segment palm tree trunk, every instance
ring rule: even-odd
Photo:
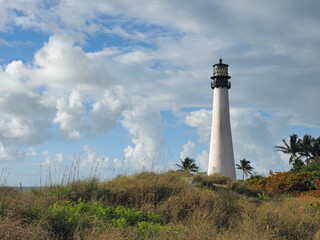
[[[243,182],[244,180],[244,169],[243,171]]]

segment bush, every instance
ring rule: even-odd
[[[120,206],[116,208],[112,207],[103,207],[99,202],[87,203],[79,199],[77,203],[69,201],[58,201],[47,210],[47,219],[50,224],[52,231],[58,236],[65,238],[71,238],[74,234],[76,230],[82,230],[94,227],[92,226],[109,224],[115,227],[123,227],[136,226],[138,232],[143,233],[145,232],[141,230],[143,226],[156,224],[158,227],[162,225],[163,221],[161,217],[150,212],[144,213],[140,211],[136,211],[135,209],[130,209]],[[144,225],[139,224],[138,224],[144,221]]]
[[[293,193],[302,191],[306,191],[309,189],[308,180],[309,182],[308,177],[311,173],[305,173],[307,172],[301,173],[277,172],[279,173],[273,174],[272,175],[268,177],[266,177],[258,181],[250,182],[249,180],[248,185],[253,188],[260,188],[266,190],[270,192],[280,193]]]
[[[317,162],[314,162],[309,165],[304,166],[300,171],[301,172],[319,172],[320,174],[320,161],[315,161]]]

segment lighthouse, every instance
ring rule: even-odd
[[[213,101],[212,122],[211,135],[210,148],[208,170],[208,175],[215,174],[220,174],[229,177],[234,180],[236,179],[234,157],[232,139],[230,120],[228,91],[231,87],[231,82],[228,80],[231,78],[228,74],[228,64],[222,63],[221,57],[218,64],[213,65],[213,72],[211,87],[213,90]]]

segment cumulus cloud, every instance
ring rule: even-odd
[[[57,103],[57,108],[58,110],[54,119],[54,123],[59,123],[60,125],[60,129],[66,134],[69,139],[77,139],[81,137],[81,133],[80,132],[81,130],[84,126],[83,120],[83,116],[85,112],[85,107],[82,103],[82,101],[80,93],[76,91],[73,91],[67,100],[64,98],[58,100]]]
[[[134,169],[138,170],[145,169],[150,169],[155,166],[160,155],[162,150],[163,143],[163,139],[161,137],[162,127],[162,118],[159,111],[154,108],[155,107],[149,105],[144,101],[136,97],[133,101],[134,108],[127,110],[123,114],[124,119],[120,123],[127,129],[128,129],[133,145],[128,145],[124,150],[125,155],[125,159],[129,161],[132,165]]]
[[[1,114],[4,114],[8,116],[14,116],[20,119],[31,119],[36,116],[38,118],[47,118],[53,115],[54,111],[54,106],[55,102],[52,101],[44,96],[40,94],[35,92],[30,91],[25,93],[15,92],[8,92],[0,97],[0,110]]]
[[[200,138],[200,142],[205,143],[203,144],[209,145],[211,130],[211,124],[207,124],[211,122],[212,118],[212,111],[207,111],[209,110],[202,109],[202,110],[190,112],[185,119],[185,124],[189,126],[194,127],[197,129],[197,134],[198,134]]]
[[[15,161],[20,160],[23,158],[23,154],[21,150],[17,147],[12,145],[12,144],[5,142],[0,142],[0,160],[3,161]]]
[[[53,35],[49,40],[35,55],[34,62],[37,67],[34,72],[35,76],[34,77],[35,84],[47,86],[55,88],[70,89],[76,88],[79,90],[89,90],[93,87],[99,85],[103,81],[108,81],[108,73],[105,71],[100,71],[103,69],[96,68],[95,64],[88,57],[81,47],[74,45],[74,40],[71,38],[64,35]]]
[[[207,172],[208,168],[209,154],[207,151],[204,150],[200,153],[198,153],[195,159],[197,164],[199,167],[200,171],[205,172]]]
[[[55,100],[45,95],[38,91],[31,82],[32,70],[32,66],[27,66],[21,61],[13,61],[5,66],[4,68],[0,68],[0,76],[2,87],[0,91],[0,141],[2,145],[2,150],[1,159],[6,161],[15,160],[20,160],[27,154],[21,148],[35,146],[45,142],[51,138],[51,119],[54,115],[55,109]]]
[[[89,114],[88,118],[92,125],[91,127],[92,131],[96,134],[101,133],[101,134],[105,133],[112,128],[115,127],[117,121],[120,117],[125,109],[128,108],[129,103],[127,102],[126,97],[124,93],[124,89],[121,87],[117,87],[113,90],[109,89],[105,90],[103,97],[92,105],[92,108]]]
[[[257,172],[266,173],[271,169],[275,171],[280,171],[284,169],[288,169],[289,165],[281,160],[280,155],[276,152],[274,147],[279,141],[279,139],[275,139],[274,136],[270,130],[270,122],[268,119],[264,119],[259,113],[249,109],[231,109],[231,122],[233,138],[235,158],[235,162],[239,162],[239,160],[245,158],[251,162]],[[288,123],[283,123],[283,130],[287,124]]]
[[[185,144],[181,147],[183,147],[183,151],[180,154],[180,159],[183,160],[187,157],[192,158],[192,157],[195,153],[195,147],[196,147],[195,143],[190,140],[188,140],[187,144]]]
[[[29,78],[31,73],[29,68],[23,64],[23,62],[19,60],[20,61],[13,61],[5,66],[5,68],[0,67],[0,76],[2,84],[2,87],[0,91],[2,93],[9,93],[13,92],[18,93],[24,93],[28,92],[30,88],[29,83]]]
[[[1,152],[0,159],[8,161],[13,160],[19,160],[23,158],[25,154],[21,149],[26,146],[34,146],[43,143],[51,137],[50,130],[51,126],[50,121],[44,119],[34,120],[22,119],[13,117],[9,117],[1,114],[2,119],[0,121],[0,132]]]
[[[187,157],[192,158],[194,159],[200,171],[207,171],[208,165],[209,156],[207,151],[203,150],[201,153],[197,153],[196,150],[196,145],[193,141],[189,140],[188,141],[188,142],[182,146],[183,148],[182,152],[180,152],[180,159],[183,160]]]

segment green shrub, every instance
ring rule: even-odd
[[[314,162],[309,165],[304,166],[300,171],[301,172],[315,172],[315,171],[320,173],[320,161],[315,161],[317,162]]]
[[[116,227],[124,227],[135,226],[140,229],[143,228],[137,224],[144,221],[150,225],[155,224],[160,226],[164,223],[161,217],[150,212],[144,213],[141,211],[137,211],[134,209],[130,209],[120,206],[116,208],[108,206],[109,207],[103,207],[99,202],[87,203],[79,199],[77,203],[69,201],[58,201],[48,209],[47,216],[52,231],[57,235],[65,238],[72,237],[76,230],[92,228],[92,226],[110,224]]]

